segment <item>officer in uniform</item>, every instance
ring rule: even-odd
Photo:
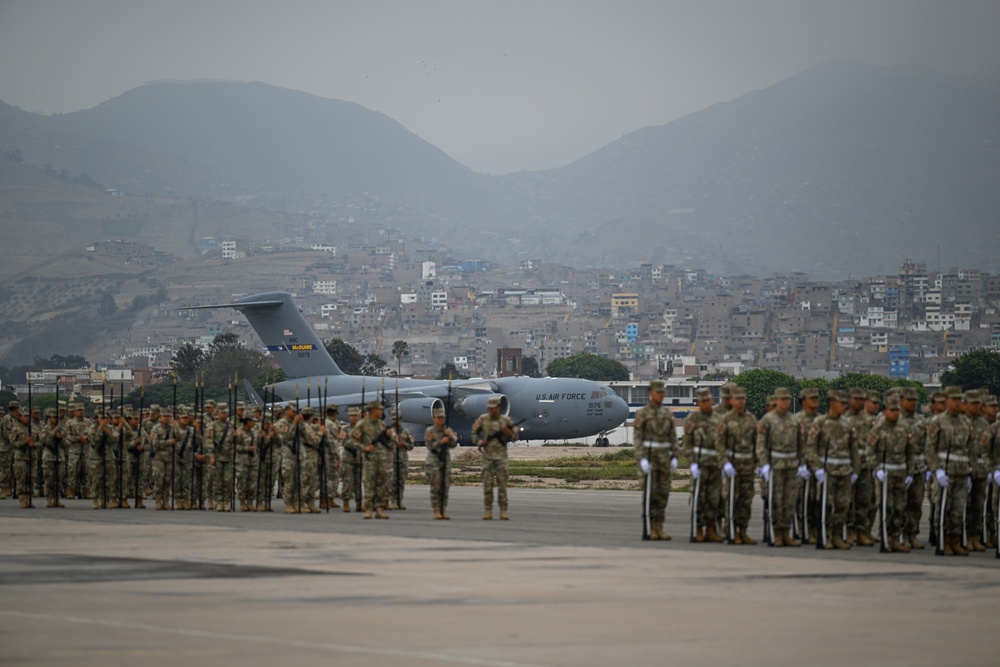
[[[671,488],[671,472],[676,469],[678,444],[673,414],[663,403],[665,388],[664,381],[652,380],[648,386],[649,402],[637,411],[633,423],[634,452],[648,486],[650,529],[650,540],[670,540],[671,536],[664,532],[663,525]]]
[[[721,485],[716,439],[718,423],[713,417],[713,398],[709,388],[698,388],[696,392],[698,411],[690,414],[684,421],[684,430],[683,451],[690,462],[692,480],[700,480],[697,502],[696,533],[695,540],[700,543],[707,540],[713,543],[724,543],[724,538],[716,533],[716,521],[721,495]]]
[[[819,416],[818,410],[820,399],[818,387],[802,387],[799,393],[802,408],[795,416],[799,431],[800,448],[804,453],[809,431],[813,423]],[[817,489],[817,485],[809,483],[808,497],[805,501],[805,508],[809,513],[808,520],[809,534],[801,536],[803,540],[808,539],[808,544],[816,544],[820,517],[820,510]],[[805,517],[802,513],[804,495],[806,486],[805,482],[811,478],[807,466],[801,465],[798,472],[799,480],[798,500],[796,504],[796,512],[799,517],[799,526],[804,526]]]
[[[13,427],[14,423],[19,421],[20,407],[17,400],[8,402],[8,413],[0,419],[0,499],[5,499],[13,495],[14,473],[14,454],[7,436],[9,429]]]
[[[349,421],[344,430],[347,435],[343,440],[343,451],[341,459],[342,465],[342,484],[341,495],[343,502],[343,512],[351,512],[350,502],[354,498],[356,502],[355,507],[356,511],[362,511],[362,494],[360,469],[361,465],[361,455],[357,441],[351,435],[357,426],[361,416],[361,409],[352,405],[348,411]]]
[[[848,420],[843,418],[848,406],[846,394],[838,390],[828,390],[829,413],[814,420],[808,434],[806,449],[808,462],[818,484],[826,484],[827,503],[832,506],[832,515],[827,522],[827,538],[823,548],[849,549],[851,544],[842,539],[844,532],[852,494],[852,486],[857,480],[861,465],[856,431]],[[821,513],[823,501],[817,486],[817,499]],[[819,524],[817,524],[817,535],[819,535]]]
[[[887,525],[888,547],[891,551],[905,553],[911,550],[909,541],[900,539],[900,533],[905,531],[906,519],[907,492],[916,479],[917,459],[924,457],[913,444],[913,426],[905,423],[901,417],[900,397],[894,396],[887,399],[882,419],[871,429],[867,437],[868,467],[874,470],[874,474],[880,483],[885,485],[886,505],[884,520]]]
[[[755,447],[757,420],[752,414],[746,411],[746,394],[744,388],[734,385],[731,390],[731,409],[721,420],[718,426],[718,434],[716,446],[723,471],[727,478],[735,477],[735,496],[732,501],[734,516],[732,520],[735,530],[732,540],[734,544],[742,544],[753,545],[758,543],[748,536],[746,532],[749,524],[754,488],[754,471],[756,467]]]
[[[22,509],[32,507],[32,486],[31,481],[36,445],[34,438],[28,434],[29,415],[23,414],[18,410],[11,410],[14,417],[8,424],[4,436],[8,449],[13,453],[13,460],[15,481],[19,497],[19,504]]]
[[[922,550],[926,546],[918,539],[923,507],[923,500],[926,493],[926,482],[929,475],[926,456],[926,426],[924,418],[916,412],[918,395],[915,387],[903,387],[899,395],[899,421],[907,428],[913,452],[912,465],[908,472],[912,479],[906,490],[906,501],[903,513],[903,536],[901,541],[912,549]]]
[[[234,470],[235,463],[233,448],[234,441],[233,424],[229,417],[229,407],[226,403],[217,406],[215,412],[217,417],[213,425],[212,431],[210,436],[206,434],[206,439],[214,493],[214,509],[218,512],[227,512],[232,511],[233,498]]]
[[[432,412],[433,424],[425,430],[425,445],[426,449],[425,470],[430,491],[430,497],[435,519],[450,519],[447,513],[448,492],[450,487],[451,458],[448,451],[458,445],[458,436],[453,430],[445,426],[445,410],[441,408],[435,408]]]
[[[493,488],[497,487],[497,500],[499,507],[501,520],[509,520],[507,488],[509,464],[508,459],[507,444],[515,439],[515,426],[509,417],[500,414],[501,399],[494,395],[487,400],[487,412],[477,418],[472,427],[472,437],[482,453],[482,472],[484,507],[483,520],[492,520]]]
[[[413,450],[415,443],[413,435],[403,427],[398,408],[393,408],[391,415],[393,428],[397,435],[395,447],[392,451],[390,482],[393,497],[390,503],[390,509],[406,510],[403,500],[409,467],[409,452]]]
[[[768,413],[757,423],[757,461],[761,463],[760,474],[766,484],[774,475],[773,484],[774,498],[770,501],[775,514],[772,518],[774,526],[773,546],[800,546],[801,542],[792,538],[790,534],[792,519],[795,513],[801,469],[805,467],[804,443],[799,436],[799,423],[789,411],[791,404],[791,394],[787,388],[781,387],[775,389],[776,409]]]
[[[127,486],[122,495],[127,498],[130,492],[135,499],[135,508],[140,509],[146,508],[143,501],[145,489],[142,479],[142,467],[145,450],[144,436],[139,430],[139,411],[130,409],[125,420],[125,445],[127,453],[125,460],[127,464],[127,474],[125,478]]]
[[[240,506],[240,511],[256,511],[257,474],[258,470],[257,444],[256,431],[254,427],[254,417],[244,414],[234,435],[236,454],[235,472]]]
[[[325,425],[318,423],[318,416],[312,406],[307,406],[302,409],[303,422],[301,426],[300,440],[301,480],[301,498],[300,505],[302,513],[319,513],[320,509],[316,505],[316,493],[319,488],[319,472],[320,456],[319,451],[327,431]]]
[[[343,440],[346,435],[343,424],[339,420],[339,410],[337,405],[328,405],[326,409],[325,424],[327,436],[324,440],[326,469],[325,505],[321,505],[322,509],[341,507],[336,501],[338,485],[338,476],[341,466],[341,451]]]
[[[982,412],[982,400],[979,390],[965,391],[964,399],[966,414],[972,424],[972,428],[969,446],[970,450],[971,480],[966,518],[966,530],[969,550],[980,552],[987,550],[984,543],[988,540],[987,535],[983,534],[984,510],[988,480],[991,476],[991,470],[988,459],[988,453],[982,439],[989,431],[989,424]]]
[[[969,441],[972,434],[972,423],[961,411],[963,395],[960,387],[952,386],[945,390],[946,399],[944,412],[934,417],[928,427],[927,438],[928,462],[934,469],[935,480],[941,489],[942,509],[945,513],[944,547],[943,554],[964,556],[969,554],[961,544],[962,523],[968,497],[968,478],[971,472],[971,463]]]
[[[397,436],[391,428],[386,426],[383,420],[383,405],[377,401],[373,401],[368,404],[368,416],[359,422],[352,432],[351,437],[359,447],[362,457],[365,496],[364,519],[371,519],[373,509],[377,519],[389,519],[385,512],[389,499],[389,452]]]
[[[60,469],[65,458],[65,440],[63,431],[59,424],[58,409],[48,407],[45,411],[45,423],[39,435],[39,440],[42,447],[41,457],[43,461],[46,508],[59,507],[66,507],[60,500],[62,479]]]
[[[985,545],[988,550],[996,547],[997,533],[997,522],[998,500],[1000,500],[1000,470],[998,470],[998,460],[997,425],[1000,421],[996,418],[1000,412],[1000,405],[996,396],[988,394],[983,402],[983,411],[989,425],[988,431],[982,435],[981,446],[987,458],[988,466],[988,495],[991,499],[987,511],[987,533]]]
[[[257,511],[272,511],[270,502],[273,495],[276,476],[279,469],[277,461],[282,446],[273,422],[272,416],[265,412],[258,435],[258,490],[256,503]]]

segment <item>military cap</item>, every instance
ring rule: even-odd
[[[331,404],[326,406],[326,413],[328,414],[339,413],[339,407],[335,404]]]
[[[298,406],[293,402],[288,402],[284,407],[285,410],[291,410],[297,412],[298,410]]]
[[[936,402],[943,402],[947,396],[945,392],[941,390],[935,390],[930,397],[931,401]]]
[[[909,400],[917,400],[918,396],[917,391],[915,387],[903,387],[900,392],[901,398]]]
[[[61,401],[58,401],[58,406],[65,409],[67,406],[67,401],[63,400],[59,400]]]
[[[964,403],[981,403],[981,399],[980,394],[978,390],[969,390],[964,393],[963,398]]]
[[[368,410],[383,409],[382,403],[378,401],[371,401],[367,403],[366,408]]]
[[[884,398],[887,398],[891,396],[896,396],[900,394],[902,388],[894,386],[886,390],[884,394]]]
[[[301,414],[305,417],[310,417],[314,415],[315,411],[313,407],[307,405],[301,409]]]
[[[17,400],[13,400],[8,402],[8,410],[20,409],[20,405]]]
[[[648,390],[653,391],[663,391],[665,388],[665,383],[661,380],[651,380],[648,386]]]
[[[898,396],[893,395],[885,399],[885,409],[899,409],[900,405],[900,401]]]
[[[70,402],[68,409],[71,411],[80,410],[78,409],[83,409],[83,404],[79,402],[72,402],[71,404]]]
[[[720,396],[724,398],[727,397],[732,397],[733,390],[736,385],[731,381],[723,384],[720,389]]]
[[[819,391],[817,387],[808,386],[800,388],[799,397],[800,399],[815,398],[819,398]]]
[[[784,387],[779,387],[775,389],[773,396],[775,400],[782,399],[791,399],[791,394],[788,388]]]
[[[496,396],[491,396],[487,402],[488,407],[492,408],[494,407],[498,407],[501,405],[501,401],[500,397]]]
[[[445,417],[445,410],[442,408],[434,408],[432,411],[432,417],[434,418],[441,417]]]
[[[215,407],[216,405],[216,401],[212,399],[209,399],[205,401],[205,407]]]
[[[216,406],[216,412],[219,413],[229,413],[229,405],[225,403],[221,403]]]
[[[354,416],[359,415],[361,411],[359,407],[355,406],[350,406],[348,410],[348,415],[350,416]]]
[[[777,400],[775,395],[773,394],[767,397],[766,401],[766,405],[775,405]]]
[[[866,391],[866,400],[877,403],[881,403],[882,397],[879,392],[872,390]]]
[[[45,411],[44,415],[46,418],[53,417],[57,417],[58,413],[56,408],[53,408],[49,407],[51,408],[46,408]]]
[[[960,386],[949,386],[944,389],[945,397],[953,399],[963,399],[963,394]]]
[[[31,411],[33,413],[32,414],[41,412],[41,408],[38,406],[34,406]]]
[[[190,417],[191,413],[187,406],[178,406],[177,411],[177,417],[182,418]]]
[[[236,409],[245,409],[246,407],[245,402],[243,401],[237,401],[236,405]]]
[[[854,386],[850,388],[849,392],[850,398],[855,399],[860,399],[864,400],[866,397],[866,392],[863,388]]]
[[[828,401],[835,401],[841,403],[847,403],[847,397],[843,391],[835,389],[830,389],[827,393]]]
[[[731,390],[731,398],[746,398],[746,392],[744,388],[734,384]]]
[[[983,401],[984,406],[996,406],[1000,405],[998,402],[997,396],[990,394],[988,394]]]
[[[151,413],[159,413],[161,410],[161,406],[158,404],[154,404],[149,405],[149,409]]]
[[[121,417],[121,410],[116,408],[114,408],[107,411],[107,415],[113,418]]]
[[[696,389],[696,398],[698,401],[709,400],[713,400],[712,394],[709,388],[704,387]]]

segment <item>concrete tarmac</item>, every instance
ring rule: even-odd
[[[688,494],[672,493],[666,529],[675,537],[671,542],[641,542],[639,493],[512,489],[510,522],[483,521],[480,489],[452,488],[451,521],[433,521],[426,486],[407,490],[408,510],[391,512],[390,521],[363,520],[356,512],[285,516],[278,500],[273,514],[89,509],[90,501],[68,501],[66,509],[19,510],[13,500],[0,501],[0,665],[161,665],[194,664],[383,666],[388,665],[714,665],[737,662],[749,665],[995,665],[994,626],[1000,607],[1000,562],[992,553],[936,558],[930,549],[909,554],[879,554],[876,547],[845,552],[687,543]],[[760,537],[759,505],[749,532]]]

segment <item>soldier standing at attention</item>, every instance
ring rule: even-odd
[[[320,509],[316,505],[316,493],[319,488],[319,468],[320,460],[319,451],[326,433],[326,426],[317,422],[318,416],[312,406],[305,406],[302,411],[302,420],[300,438],[300,461],[301,469],[300,473],[301,489],[300,503],[301,513],[319,513]]]
[[[342,485],[341,494],[343,502],[343,512],[351,512],[350,501],[356,499],[355,511],[361,511],[362,499],[361,489],[359,485],[361,475],[358,472],[358,466],[361,466],[361,455],[357,440],[350,436],[360,421],[361,409],[352,405],[348,411],[349,421],[345,428],[346,435],[343,440],[343,453],[341,458],[342,468]]]
[[[907,500],[907,491],[916,478],[913,474],[917,458],[922,458],[922,453],[918,453],[913,443],[912,428],[904,423],[900,415],[900,402],[898,397],[894,396],[887,399],[882,419],[870,430],[868,437],[869,463],[880,483],[886,485],[887,508],[885,518],[889,540],[888,548],[892,551],[906,553],[912,549],[909,543],[899,538],[905,527],[905,512]]]
[[[173,450],[176,446],[176,439],[170,413],[164,412],[159,415],[158,423],[154,425],[149,435],[150,445],[152,452],[153,496],[155,510],[170,510],[171,472],[171,458]]]
[[[721,495],[721,482],[718,465],[718,454],[715,441],[718,423],[713,417],[713,398],[709,389],[700,387],[696,392],[698,411],[690,414],[684,421],[684,430],[683,451],[691,463],[690,468],[693,480],[700,480],[697,502],[696,532],[695,541],[700,543],[706,540],[713,543],[720,543],[726,540],[716,532],[716,521]]]
[[[857,480],[861,465],[855,431],[849,421],[842,418],[847,408],[847,398],[840,390],[829,390],[828,395],[829,413],[816,419],[810,428],[807,440],[807,455],[810,466],[818,483],[827,485],[827,502],[832,505],[832,515],[828,521],[827,538],[823,548],[849,549],[851,545],[842,539],[852,493],[852,486]],[[817,493],[818,503],[822,505],[822,497]],[[829,538],[832,532],[832,544]]]
[[[22,509],[31,507],[32,490],[29,485],[29,479],[31,471],[31,456],[36,447],[34,440],[28,433],[29,415],[23,414],[18,410],[12,410],[13,419],[8,423],[4,438],[9,449],[13,454],[14,473],[19,497],[19,504]]]
[[[240,422],[235,434],[236,462],[236,479],[240,507],[240,511],[257,511],[255,502],[257,487],[257,438],[253,417],[246,414]]]
[[[972,390],[965,393],[966,414],[972,424],[972,428],[969,446],[972,484],[969,494],[966,523],[969,550],[981,552],[986,550],[984,542],[988,540],[987,535],[983,535],[984,506],[986,502],[986,490],[991,470],[987,458],[987,453],[982,440],[984,435],[989,432],[989,424],[982,412],[982,399],[979,391]]]
[[[946,411],[933,418],[928,428],[927,461],[935,470],[935,479],[941,491],[945,522],[943,554],[964,556],[969,554],[961,543],[962,523],[968,497],[968,478],[971,471],[969,442],[972,431],[972,422],[961,413],[962,397],[961,387],[953,386],[945,390],[946,399],[945,403]]]
[[[507,488],[509,464],[508,460],[507,443],[515,438],[514,425],[508,416],[500,414],[501,402],[500,397],[490,397],[487,403],[487,412],[477,418],[472,427],[472,436],[482,454],[482,475],[484,498],[484,520],[492,520],[493,490],[495,484],[497,488],[497,498],[501,520],[509,520]]]
[[[731,409],[722,419],[718,426],[718,435],[716,446],[724,474],[729,478],[735,477],[735,497],[732,502],[734,511],[733,523],[736,533],[733,537],[733,543],[752,545],[757,543],[746,534],[749,523],[754,487],[755,449],[757,421],[754,416],[746,411],[746,395],[743,387],[735,386],[731,390]]]
[[[899,420],[909,433],[910,443],[913,449],[912,466],[908,471],[913,480],[906,490],[906,503],[903,511],[902,542],[912,549],[924,549],[925,545],[917,537],[920,532],[923,500],[926,492],[926,482],[929,475],[926,460],[926,427],[924,418],[916,412],[917,400],[917,390],[913,387],[904,387],[901,391],[899,401],[900,413]]]
[[[671,411],[662,404],[665,391],[664,381],[652,380],[648,387],[649,400],[645,406],[637,411],[633,423],[635,457],[639,460],[640,468],[650,486],[648,490],[649,498],[650,540],[670,540],[671,536],[664,532],[663,525],[671,487],[671,473],[677,466],[676,451],[678,447],[674,417]]]
[[[69,409],[70,417],[64,426],[67,451],[67,498],[90,497],[86,491],[86,452],[88,440],[89,423],[84,417],[84,409],[82,403],[69,403]]]
[[[232,423],[229,419],[229,408],[227,404],[219,404],[216,409],[217,418],[213,426],[211,437],[206,437],[209,452],[212,481],[215,496],[214,501],[214,507],[217,512],[228,512],[232,510],[231,504],[234,500],[233,495],[234,467],[233,452],[234,436]]]
[[[389,519],[385,511],[389,500],[388,475],[389,471],[388,466],[389,450],[395,438],[392,429],[386,426],[383,420],[383,405],[377,401],[373,401],[368,404],[368,416],[359,422],[351,435],[360,448],[363,459],[364,488],[365,492],[364,519],[371,519],[373,509],[377,519]]]
[[[341,507],[336,501],[338,485],[338,473],[341,467],[341,448],[345,435],[344,426],[339,420],[339,410],[337,405],[330,405],[326,407],[325,424],[327,435],[324,444],[326,451],[326,479],[327,487],[325,491],[326,499],[326,505],[320,508],[324,509]]]
[[[0,499],[5,499],[13,495],[13,484],[14,478],[13,467],[13,454],[6,436],[8,430],[16,419],[16,415],[19,411],[19,403],[11,400],[8,405],[8,413],[0,418]]]
[[[853,387],[849,390],[848,401],[848,411],[843,417],[856,432],[861,464],[857,480],[853,487],[853,515],[848,516],[847,542],[853,545],[872,546],[875,542],[871,535],[870,527],[866,521],[871,505],[874,501],[874,485],[867,453],[867,436],[875,421],[865,410],[866,391],[859,387]]]
[[[792,538],[790,531],[798,493],[799,470],[804,464],[804,451],[799,436],[799,425],[789,410],[791,403],[791,394],[787,388],[781,387],[775,389],[776,409],[768,413],[758,422],[756,443],[757,451],[757,461],[762,463],[759,473],[766,483],[774,475],[773,487],[774,497],[771,501],[774,512],[774,546],[800,546],[801,542]]]
[[[998,501],[1000,497],[1000,470],[998,470],[998,445],[997,441],[998,427],[998,421],[997,416],[1000,411],[1000,405],[996,396],[988,394],[983,402],[983,412],[989,427],[982,437],[981,446],[985,452],[988,464],[987,484],[992,486],[992,502],[988,508],[987,519],[988,528],[985,545],[988,550],[996,547],[996,540]]]
[[[430,497],[435,519],[450,519],[446,511],[450,481],[450,475],[451,465],[447,450],[458,446],[458,436],[453,430],[445,426],[445,411],[441,408],[435,408],[432,413],[433,424],[425,432],[425,444],[426,448],[425,469],[430,490]]]
[[[390,476],[392,493],[394,497],[389,509],[405,510],[406,506],[402,503],[409,466],[409,452],[413,450],[415,443],[413,435],[402,426],[399,410],[394,408],[391,414],[394,429],[397,435],[392,455],[392,467]]]
[[[65,507],[59,499],[61,492],[58,487],[63,482],[58,471],[64,459],[65,445],[65,440],[62,428],[60,427],[57,408],[46,408],[45,413],[45,423],[39,435],[40,442],[42,446],[42,455],[44,471],[44,482],[47,508],[58,507]]]
[[[819,390],[815,387],[803,387],[799,394],[802,410],[795,415],[799,430],[800,451],[805,452],[805,444],[812,424],[819,416],[818,410],[820,401]],[[816,544],[817,538],[817,531],[820,519],[820,510],[816,484],[810,484],[807,501],[809,534],[801,536],[803,540],[808,539],[808,544]],[[805,492],[805,486],[804,482],[810,478],[810,473],[804,464],[799,469],[799,500],[796,504],[797,513],[803,508],[802,497]],[[803,521],[806,517],[800,516],[800,526],[804,525]]]

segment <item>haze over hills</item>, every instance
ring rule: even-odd
[[[42,117],[0,104],[0,149],[19,149],[27,162],[65,167],[129,192],[204,197],[265,194],[294,210],[302,201],[370,193],[392,210],[407,209],[387,222],[423,237],[443,239],[457,251],[506,261],[535,256],[578,266],[612,266],[627,261],[688,261],[720,273],[806,270],[822,278],[890,271],[902,256],[941,264],[1000,269],[995,249],[1000,232],[1000,76],[958,77],[915,66],[875,67],[852,61],[833,61],[805,71],[778,84],[660,126],[640,129],[560,169],[492,177],[472,172],[386,116],[349,102],[329,100],[260,83],[205,82],[149,84],[82,112]],[[622,237],[619,219],[641,234],[633,243]]]

